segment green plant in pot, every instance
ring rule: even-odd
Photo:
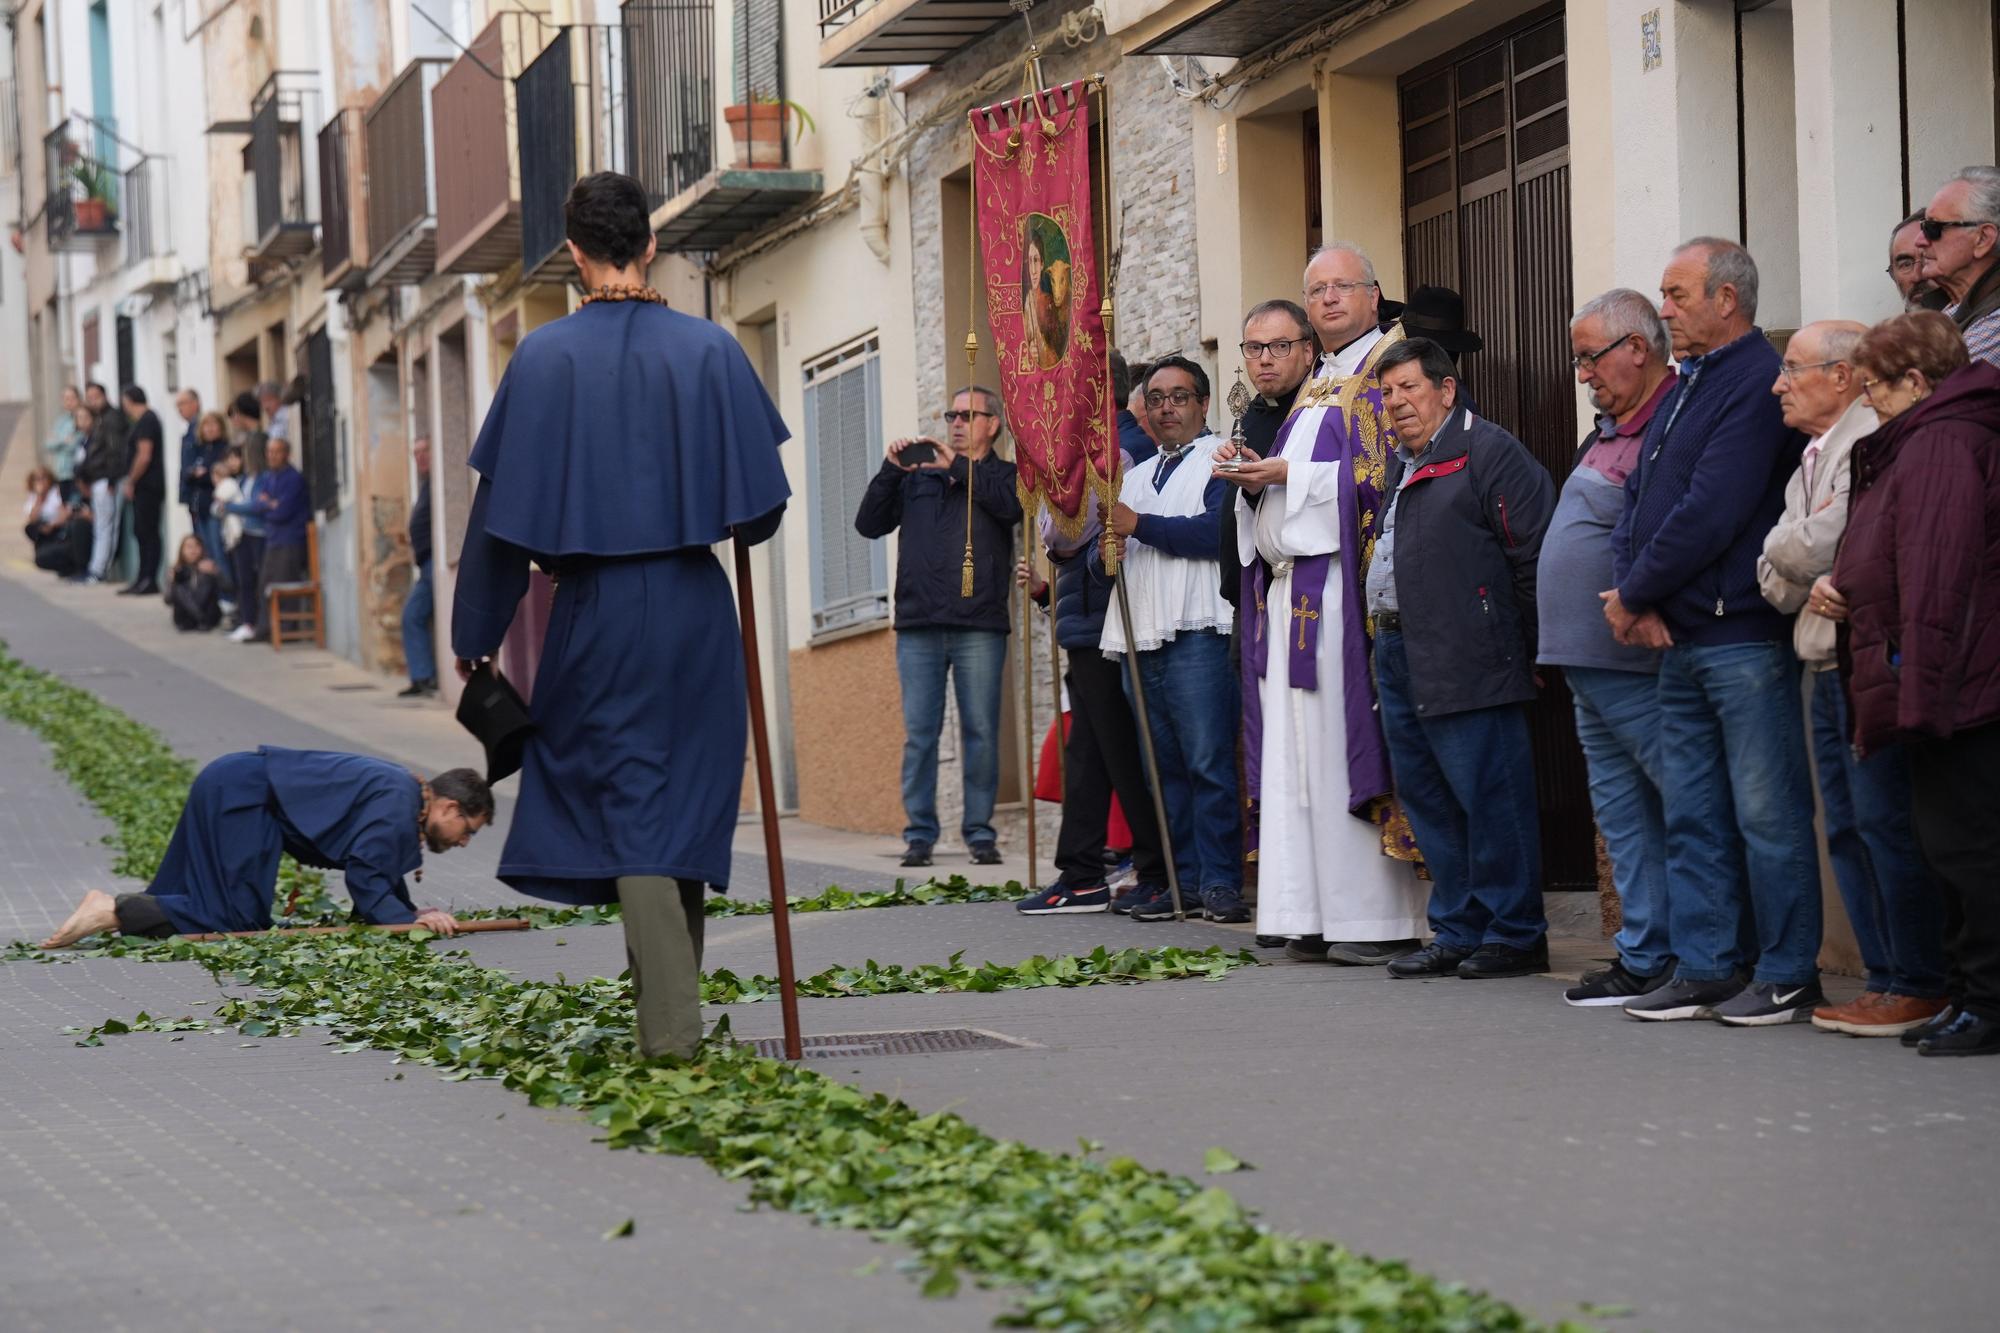
[[[86,232],[100,232],[109,230],[115,214],[115,177],[106,165],[87,159],[76,161],[70,168],[70,177],[82,194],[73,205],[77,229]]]
[[[749,101],[726,107],[724,112],[736,149],[735,166],[740,169],[777,169],[785,166],[785,145],[790,118],[797,117],[796,142],[817,128],[810,114],[797,102],[762,93],[753,93]]]

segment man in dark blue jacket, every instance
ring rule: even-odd
[[[1387,963],[1394,977],[1456,976],[1469,979],[1521,976],[1546,970],[1548,963],[1534,769],[1526,705],[1535,695],[1537,562],[1555,498],[1550,475],[1515,437],[1457,402],[1453,362],[1440,345],[1417,337],[1395,345],[1376,363],[1383,403],[1395,427],[1396,444],[1388,459],[1382,525],[1365,579],[1382,722],[1396,791],[1433,882],[1428,912],[1434,939],[1421,950]]]
[[[1616,587],[1603,593],[1607,619],[1621,642],[1664,649],[1659,676],[1660,762],[1666,829],[1669,936],[1678,959],[1674,981],[1624,1006],[1633,1017],[1660,1020],[1712,1018],[1740,1027],[1805,1022],[1823,999],[1815,963],[1821,939],[1821,898],[1798,664],[1791,645],[1789,622],[1761,597],[1755,570],[1764,539],[1783,511],[1785,486],[1803,453],[1804,437],[1784,424],[1780,405],[1770,392],[1781,358],[1754,323],[1759,278],[1752,256],[1733,241],[1700,237],[1677,249],[1664,272],[1662,313],[1682,364],[1679,379],[1648,425],[1612,541]]]
[[[946,416],[949,442],[901,438],[887,444],[883,464],[867,488],[855,520],[856,531],[872,540],[899,531],[895,600],[896,653],[906,731],[901,783],[907,821],[903,866],[928,867],[941,831],[936,802],[937,766],[948,674],[955,693],[961,726],[962,835],[976,865],[998,864],[1001,859],[991,821],[999,774],[999,732],[1015,530],[1022,520],[1014,465],[993,452],[1004,425],[999,395],[976,385],[958,392]],[[912,445],[929,452],[920,462]]]
[[[280,584],[306,581],[310,576],[308,530],[312,521],[312,503],[307,480],[290,462],[290,442],[275,435],[265,443],[266,468],[257,488],[257,502],[265,527],[265,546],[258,585],[261,590]],[[268,640],[271,627],[260,620],[252,642]]]

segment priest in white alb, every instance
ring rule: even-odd
[[[1299,394],[1266,459],[1235,443],[1218,449],[1215,475],[1236,486],[1238,555],[1244,566],[1242,651],[1246,746],[1258,755],[1251,804],[1257,824],[1257,934],[1295,937],[1286,949],[1294,957],[1359,965],[1379,965],[1416,949],[1423,931],[1426,895],[1416,873],[1416,847],[1392,798],[1389,765],[1375,704],[1362,582],[1378,530],[1390,434],[1373,363],[1401,333],[1382,329],[1380,290],[1367,256],[1349,245],[1330,245],[1316,253],[1306,270],[1307,311],[1326,355]]]

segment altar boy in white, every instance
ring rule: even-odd
[[[1155,363],[1146,382],[1145,403],[1160,453],[1124,474],[1120,498],[1107,517],[1105,545],[1117,554],[1130,605],[1134,643],[1128,646],[1120,616],[1107,616],[1100,646],[1111,657],[1135,648],[1179,883],[1189,914],[1230,923],[1251,919],[1241,893],[1241,839],[1236,759],[1239,695],[1227,648],[1233,610],[1219,593],[1221,510],[1227,487],[1210,476],[1219,439],[1206,426],[1210,389],[1206,372],[1192,361],[1173,355]],[[1164,888],[1143,901],[1113,902],[1114,910],[1129,910],[1136,921],[1172,918],[1172,900]]]
[[[1362,583],[1378,530],[1389,435],[1373,364],[1401,334],[1380,327],[1380,292],[1368,259],[1352,247],[1331,246],[1316,254],[1306,270],[1307,312],[1326,352],[1264,460],[1226,444],[1218,453],[1217,478],[1236,485],[1238,556],[1244,565],[1243,688],[1247,697],[1245,744],[1258,754],[1257,774],[1258,934],[1298,936],[1286,949],[1294,956],[1357,965],[1382,964],[1415,950],[1424,927],[1425,892],[1414,870],[1415,847],[1393,803],[1387,757],[1375,704]]]

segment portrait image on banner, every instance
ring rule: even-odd
[[[1101,308],[1102,285],[1092,213],[1091,106],[1087,83],[1076,82],[969,113],[975,140],[975,201],[988,319],[1000,372],[1002,398],[1015,440],[1018,481],[1025,508],[1046,505],[1057,528],[1073,535],[1083,528],[1087,495],[1115,500],[1118,464]]]

